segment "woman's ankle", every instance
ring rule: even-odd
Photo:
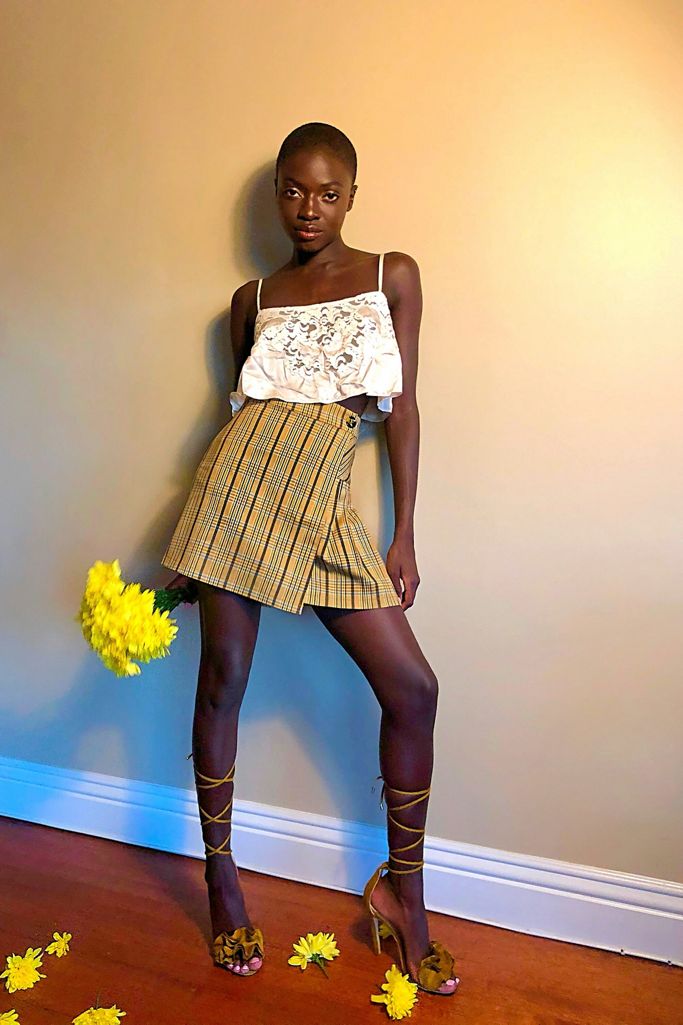
[[[207,857],[205,861],[204,875],[207,882],[214,879],[236,877],[240,876],[237,866],[231,853]]]
[[[423,874],[422,870],[407,873],[393,872],[390,867],[388,874],[389,880],[396,896],[402,904],[408,907],[423,905],[424,897]]]

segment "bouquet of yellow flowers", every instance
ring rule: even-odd
[[[178,629],[175,621],[169,618],[169,613],[181,603],[193,604],[197,599],[195,582],[179,575],[171,582],[184,581],[182,585],[154,590],[142,588],[139,583],[127,583],[122,579],[119,560],[108,563],[97,560],[89,570],[79,612],[74,618],[80,625],[84,638],[106,666],[120,677],[140,674],[140,667],[133,659],[146,663],[152,659],[166,656]]]

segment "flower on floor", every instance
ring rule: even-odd
[[[408,975],[403,975],[394,963],[385,973],[386,982],[380,986],[386,993],[382,995],[370,995],[371,1002],[385,1003],[388,1016],[392,1019],[397,1020],[412,1014],[412,1009],[417,999],[417,985],[411,982]]]
[[[47,978],[44,974],[40,973],[37,969],[42,966],[42,948],[35,948],[29,947],[24,955],[9,954],[6,959],[8,967],[0,976],[6,980],[5,984],[8,992],[12,993],[18,990],[23,990],[31,988],[42,978]]]
[[[316,964],[320,967],[324,974],[328,977],[324,965],[324,960],[331,960],[339,955],[340,951],[337,947],[334,937],[334,933],[327,933],[319,932],[315,935],[309,932],[305,937],[300,937],[298,941],[293,944],[293,949],[297,952],[287,960],[289,964],[300,967],[303,972],[309,963]]]
[[[379,934],[381,938],[388,938],[393,936],[392,932],[384,922],[380,920],[378,927]]]
[[[126,1012],[117,1008],[115,1004],[108,1008],[96,1008],[92,1007],[78,1015],[72,1022],[72,1025],[119,1025],[120,1017],[125,1016]]]
[[[58,957],[64,956],[69,950],[69,942],[72,938],[72,934],[67,932],[60,933],[56,931],[53,934],[53,941],[45,947],[46,954],[54,954]]]
[[[20,1024],[16,1010],[11,1010],[0,1013],[0,1025],[20,1025]]]
[[[80,609],[74,619],[80,624],[83,636],[105,665],[119,677],[138,675],[141,670],[134,658],[143,663],[166,655],[179,627],[169,617],[169,612],[189,596],[185,588],[151,590],[142,588],[138,583],[126,583],[122,580],[119,560],[107,563],[98,560],[90,567]]]

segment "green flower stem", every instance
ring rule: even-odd
[[[165,611],[172,611],[178,606],[183,603],[194,604],[199,599],[194,586],[168,589],[162,588],[155,590],[154,606],[154,610]]]
[[[324,965],[324,960],[321,955],[316,953],[311,956],[309,960],[313,963],[317,964],[321,969],[324,973],[325,977],[329,979],[329,977]]]

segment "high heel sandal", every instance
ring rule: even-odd
[[[408,969],[405,943],[399,929],[381,914],[372,904],[372,895],[384,869],[401,874],[418,871],[424,864],[423,860],[416,862],[395,857],[394,851],[403,852],[417,846],[422,842],[425,830],[407,826],[399,822],[392,816],[390,812],[408,808],[427,797],[431,788],[413,792],[388,787],[395,793],[409,796],[420,795],[414,800],[402,805],[387,806],[388,817],[400,828],[420,834],[415,842],[399,848],[389,848],[389,856],[392,860],[412,867],[404,869],[390,869],[389,862],[385,861],[380,864],[366,884],[363,894],[364,905],[371,919],[373,946],[375,954],[381,954],[380,922],[396,943],[401,971],[423,991],[437,995],[452,996],[455,992],[460,981],[455,976],[453,955],[437,940],[429,940],[429,953],[420,961],[416,979],[412,979]],[[456,982],[451,990],[445,991],[439,988],[452,977]],[[386,783],[382,787],[380,806],[383,806]]]
[[[245,971],[232,971],[228,966],[241,958],[243,966],[247,966],[250,958],[259,957],[264,960],[265,948],[262,930],[257,926],[243,926],[230,931],[224,930],[213,939],[213,958],[215,966],[226,969],[234,975],[244,976],[255,975],[262,967]],[[196,781],[197,788],[210,789],[234,780],[235,761],[228,774],[222,779],[216,779],[203,775],[194,767],[195,776],[207,782],[201,783]],[[222,818],[231,806],[233,798],[227,804],[215,817],[211,815],[199,804],[200,818],[202,825],[210,823],[220,823],[231,824],[231,818]],[[204,841],[206,857],[221,854],[231,855],[232,851],[229,846],[226,850],[225,845],[229,842],[232,829],[218,847],[214,847]],[[187,759],[193,756],[191,751]]]

